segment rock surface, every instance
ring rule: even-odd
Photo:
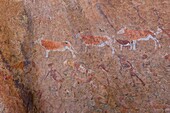
[[[0,60],[0,112],[5,113],[94,113],[170,113],[170,62],[169,58],[170,52],[170,40],[169,29],[170,13],[169,0],[81,0],[0,0]],[[45,57],[46,49],[36,42],[40,42],[40,38],[56,42],[69,41],[76,52],[76,58],[73,58],[71,52],[67,50],[62,52],[60,51],[50,51],[48,59]],[[120,44],[114,40],[124,40],[121,42],[131,42],[135,35],[142,36],[148,31],[154,33],[153,37],[157,38],[161,46],[156,49],[154,40],[142,41],[137,41],[137,46],[136,50],[129,50],[129,46],[125,46],[120,51]],[[90,46],[84,44],[80,36],[97,37],[110,37],[112,42],[107,41],[99,44],[104,47],[95,46],[102,38],[95,39],[94,45]],[[124,27],[133,31],[132,35],[118,35],[117,32]],[[158,26],[163,31],[156,35]],[[58,47],[55,43],[51,43],[48,45]],[[111,49],[115,48],[115,53],[113,56]],[[108,47],[112,44],[113,48]]]

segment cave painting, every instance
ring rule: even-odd
[[[150,30],[134,30],[128,29],[125,27],[116,32],[119,35],[123,35],[129,39],[115,39],[115,38],[114,34],[113,37],[105,36],[101,36],[85,35],[81,35],[79,31],[79,33],[75,35],[75,38],[80,38],[85,46],[85,52],[87,52],[87,47],[90,46],[95,46],[100,47],[109,46],[111,49],[112,56],[114,56],[115,52],[115,48],[113,47],[113,43],[117,42],[120,46],[120,50],[122,51],[123,47],[129,47],[129,50],[136,50],[136,45],[137,41],[147,41],[151,39],[152,40],[155,42],[155,49],[158,49],[156,48],[161,46],[160,45],[159,41],[156,37],[158,34],[162,32],[162,29],[158,28],[156,32],[154,32]],[[37,43],[41,45],[41,46],[45,48],[46,54],[46,59],[49,55],[49,52],[52,51],[59,51],[63,52],[67,50],[69,50],[74,58],[77,56],[75,54],[77,53],[75,49],[73,48],[72,44],[68,41],[61,41],[63,42],[58,41],[54,41],[41,38],[37,40],[33,43],[37,44]]]
[[[115,50],[112,44],[113,43],[113,39],[111,37],[107,36],[97,36],[85,35],[81,35],[79,32],[76,36],[76,38],[81,38],[86,47],[91,46],[95,46],[100,47],[109,46],[110,47],[112,51],[112,55],[116,54],[115,53]]]
[[[72,46],[70,42],[68,41],[63,41],[61,42],[57,41],[53,41],[40,38],[40,39],[37,40],[33,43],[37,44],[37,43],[41,45],[41,46],[45,48],[46,54],[46,58],[48,58],[50,50],[51,51],[59,51],[63,52],[67,50],[69,50],[71,53],[74,59],[76,57],[75,53],[77,53],[73,47]]]
[[[148,30],[134,30],[128,29],[125,27],[121,29],[117,32],[117,34],[121,34],[129,38],[129,41],[132,41],[133,49],[134,50],[136,50],[136,45],[137,41],[147,41],[151,39],[154,40],[155,44],[155,49],[156,49],[158,45],[160,47],[159,41],[157,40],[156,35],[157,35],[163,31],[159,28],[158,28],[156,33],[153,32]]]

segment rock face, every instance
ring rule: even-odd
[[[170,64],[169,55],[170,44],[169,31],[170,9],[168,0],[156,0],[154,1],[148,0],[76,0],[1,0],[0,3],[0,63],[0,112],[5,113],[96,113],[170,113]],[[50,43],[46,44],[45,48],[40,44],[45,40],[50,40]],[[120,34],[123,30],[124,27],[125,34]],[[73,50],[76,57],[71,54]],[[49,48],[53,48],[53,50],[48,51]],[[47,59],[46,52],[49,52]],[[67,49],[63,51],[60,50]]]

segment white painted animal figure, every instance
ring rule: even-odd
[[[123,28],[116,33],[119,34],[123,34],[123,35],[128,37],[130,42],[131,40],[133,43],[132,42],[133,46],[133,50],[136,50],[136,45],[137,41],[143,41],[141,40],[146,41],[147,41],[151,39],[154,40],[155,44],[155,49],[156,49],[158,45],[160,47],[159,41],[157,40],[156,35],[157,35],[163,31],[159,28],[158,29],[156,33],[154,33],[148,30],[132,30],[128,29],[125,27]]]
[[[112,55],[116,54],[115,53],[115,50],[112,44],[113,42],[112,38],[111,38],[108,36],[98,36],[84,35],[80,35],[80,32],[77,36],[76,34],[76,38],[81,38],[86,47],[91,46],[95,46],[100,47],[109,46],[110,47],[112,51]]]
[[[61,42],[57,41],[53,41],[40,38],[41,39],[39,39],[33,43],[38,43],[39,44],[43,47],[45,48],[46,54],[46,59],[49,55],[49,52],[52,51],[59,51],[63,52],[67,50],[69,50],[71,53],[74,59],[76,57],[75,53],[77,53],[73,47],[72,46],[70,42],[68,41],[63,41]]]

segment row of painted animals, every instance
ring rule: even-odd
[[[129,40],[123,40],[119,39],[115,40],[120,44],[120,47],[121,51],[123,47],[126,46],[130,46],[130,50],[136,50],[136,45],[137,41],[142,41],[154,40],[155,44],[155,49],[156,49],[158,45],[160,48],[160,44],[156,37],[156,35],[157,35],[163,31],[159,28],[158,27],[157,32],[154,33],[154,32],[147,30],[141,31],[143,30],[130,30],[125,27],[123,28],[116,33],[119,35],[123,35],[129,38],[127,39]],[[46,52],[46,57],[48,57],[50,51],[64,51],[69,50],[72,54],[73,58],[77,57],[76,56],[75,54],[77,53],[75,49],[74,49],[69,41],[65,41],[61,42],[48,40],[41,38],[35,41],[35,43],[37,43],[41,45],[41,46],[45,48]],[[116,54],[115,53],[115,50],[113,46],[113,43],[115,39],[110,38],[112,37],[106,36],[96,36],[82,35],[79,33],[74,37],[79,38],[81,38],[86,47],[90,46],[94,46],[101,47],[108,46],[110,47],[112,51],[112,55]]]

